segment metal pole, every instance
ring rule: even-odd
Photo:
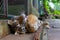
[[[38,0],[34,0],[34,5],[38,12]]]
[[[4,0],[4,16],[6,19],[8,12],[8,0]]]
[[[30,10],[29,11],[30,8],[29,1],[31,0],[28,0],[27,4],[28,2],[27,6],[28,4],[28,15]]]
[[[25,14],[28,15],[28,0],[25,0],[25,12],[26,10]]]
[[[28,0],[28,14],[30,14],[31,10],[31,0]]]

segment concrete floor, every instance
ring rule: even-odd
[[[60,40],[60,19],[55,19],[57,20],[53,19],[52,20],[50,19],[45,20],[48,21],[50,23],[50,27],[52,27],[48,30],[47,34],[49,34],[47,36],[48,40]],[[27,35],[24,34],[22,35],[16,35],[18,36],[14,35],[9,35],[1,39],[0,40],[33,40],[33,34],[25,34]],[[55,28],[52,28],[53,27]]]
[[[60,40],[60,29],[55,29],[51,28],[50,30],[49,28],[48,35],[48,40]]]
[[[9,34],[11,35],[9,35],[5,37],[0,39],[1,40],[33,40],[33,34],[27,34],[15,35]]]
[[[55,19],[51,20],[52,19],[48,20],[50,23],[50,27],[52,28],[49,29],[47,35],[48,33],[48,40],[60,40],[60,19],[53,20]],[[51,27],[54,26],[54,28]]]

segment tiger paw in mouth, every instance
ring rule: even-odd
[[[41,26],[48,28],[49,29],[50,28],[49,23],[50,22],[43,22],[43,25]]]

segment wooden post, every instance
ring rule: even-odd
[[[8,0],[3,0],[4,2],[4,18],[6,18],[8,13]]]

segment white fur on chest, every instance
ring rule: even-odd
[[[41,25],[40,20],[38,20],[34,23],[36,24],[31,24],[33,28],[34,27],[35,30],[39,30],[38,29]]]

